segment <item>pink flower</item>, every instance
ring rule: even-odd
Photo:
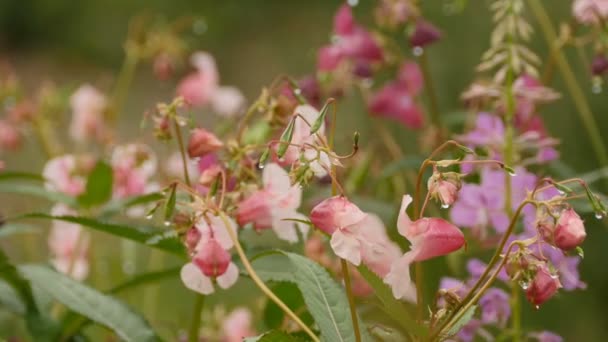
[[[223,338],[222,342],[241,342],[244,338],[254,336],[256,333],[252,326],[252,313],[246,308],[237,308],[230,313],[224,320],[222,324]]]
[[[213,95],[211,99],[211,105],[214,111],[218,114],[224,117],[233,117],[238,114],[242,111],[245,105],[246,100],[244,96],[238,88],[231,86],[222,86],[217,88]]]
[[[192,262],[188,263],[181,268],[181,278],[186,287],[194,291],[207,295],[215,291],[212,279],[223,289],[229,288],[237,281],[239,273],[237,266],[230,259],[230,255],[227,251],[233,247],[233,242],[227,229],[234,230],[236,226],[232,220],[228,219],[228,226],[225,225],[223,220],[217,216],[202,217],[196,224],[195,227],[200,233],[200,238],[196,246],[193,251],[194,255]]]
[[[215,152],[223,147],[224,145],[222,141],[218,139],[216,135],[208,131],[203,128],[197,128],[193,130],[189,140],[188,147],[188,154],[190,158],[194,158],[203,156],[209,153]]]
[[[72,119],[70,127],[70,135],[76,142],[83,142],[91,140],[95,140],[100,141],[104,140],[107,136],[106,128],[104,124],[104,113],[107,108],[107,101],[104,95],[91,85],[86,84],[79,87],[70,98],[70,103],[72,110]]]
[[[22,142],[22,138],[20,133],[14,124],[9,123],[7,120],[0,120],[0,150],[8,150],[13,151],[19,148]]]
[[[352,60],[359,63],[363,63],[367,64],[383,60],[383,52],[370,33],[362,27],[355,23],[352,13],[351,7],[347,5],[342,5],[334,17],[334,32],[336,36],[336,40],[330,45],[322,47],[319,51],[317,65],[320,71],[333,71],[343,60]]]
[[[414,31],[409,38],[409,42],[411,46],[416,47],[425,47],[437,41],[441,38],[441,33],[437,27],[426,21],[422,20],[417,20]]]
[[[363,261],[378,275],[383,276],[388,272],[388,265],[400,256],[400,249],[387,237],[382,221],[374,215],[366,214],[344,196],[334,196],[323,201],[314,207],[310,215],[311,222],[318,228],[331,236],[330,244],[335,254],[357,266]]]
[[[298,242],[298,234],[296,228],[305,236],[308,231],[308,226],[297,222],[290,221],[289,219],[307,219],[297,211],[301,202],[301,189],[296,185],[292,186],[287,172],[277,164],[271,163],[264,167],[262,178],[263,182],[263,188],[255,192],[238,204],[236,216],[237,220],[241,226],[249,223],[253,223],[255,230],[260,230],[272,228],[279,238],[291,242]]]
[[[184,179],[184,174],[183,163],[181,153],[176,151],[171,154],[167,160],[165,170],[168,176],[172,178],[180,179]],[[192,159],[187,158],[186,162],[186,166],[188,170],[188,176],[193,180],[199,177],[199,170],[197,161]]]
[[[207,105],[210,101],[219,84],[219,76],[214,58],[209,54],[205,52],[196,52],[191,57],[191,63],[197,70],[190,74],[180,81],[177,90],[177,95],[183,97],[186,103],[195,107],[201,107]]]
[[[61,192],[71,196],[77,196],[83,193],[85,189],[86,177],[92,166],[89,160],[83,159],[70,154],[56,157],[48,161],[45,165],[42,174],[46,181],[45,186],[48,190]]]
[[[586,239],[586,233],[584,224],[579,215],[571,208],[563,211],[558,220],[554,233],[554,242],[557,247],[563,250],[570,250],[580,245]]]
[[[405,62],[402,66],[396,81],[389,82],[377,91],[371,98],[368,104],[368,108],[372,115],[392,119],[400,122],[407,127],[415,129],[422,127],[424,121],[422,112],[416,103],[415,98],[419,91],[422,85],[422,79],[420,71],[417,65],[410,62]]]
[[[89,238],[79,225],[63,221],[53,221],[53,223],[48,238],[48,244],[50,251],[53,256],[51,262],[57,270],[79,280],[85,279],[89,272],[88,253],[89,243]],[[51,215],[56,216],[73,216],[77,214],[75,211],[62,204],[56,204],[51,211]]]
[[[608,18],[608,0],[574,0],[572,10],[575,17],[578,21],[584,24],[594,24],[598,23],[602,19]]]
[[[603,54],[597,54],[593,59],[591,66],[591,70],[593,75],[599,76],[607,72],[608,72],[608,58]]]
[[[431,177],[429,178],[427,186],[431,197],[439,200],[444,207],[452,205],[456,200],[458,196],[458,193],[461,187],[460,176],[454,172],[440,173],[435,171]]]
[[[385,283],[392,287],[393,295],[399,299],[404,298],[411,301],[415,301],[416,296],[414,284],[412,283],[409,272],[409,265],[413,262],[417,262],[448,254],[459,249],[465,244],[464,235],[457,227],[442,219],[438,218],[422,218],[412,222],[406,212],[407,208],[413,199],[408,195],[404,195],[397,224],[398,230],[400,234],[410,241],[411,245],[410,250],[392,264],[390,271],[384,278]]]
[[[111,164],[114,176],[113,193],[113,198],[123,198],[131,196],[141,195],[158,190],[158,184],[151,182],[151,178],[155,175],[157,168],[157,159],[153,152],[147,145],[141,144],[128,144],[117,146],[112,153]]]
[[[542,265],[537,270],[536,275],[526,291],[526,297],[531,304],[538,306],[542,304],[556,294],[559,288],[561,288],[561,284],[558,276],[551,274],[546,265]]]

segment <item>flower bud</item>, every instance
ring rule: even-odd
[[[352,203],[344,196],[334,196],[323,201],[315,206],[311,211],[310,218],[313,224],[322,231],[328,234],[332,234],[337,229],[346,227],[357,223],[365,219],[366,214],[359,209],[356,205]]]
[[[605,55],[601,54],[599,54],[594,57],[592,62],[591,67],[592,74],[596,76],[600,76],[608,71],[608,59]]]
[[[557,247],[563,250],[570,250],[581,244],[586,239],[586,233],[583,222],[578,214],[571,208],[563,211],[557,223],[554,234],[554,242]]]
[[[258,191],[242,201],[237,205],[236,218],[239,225],[243,226],[249,223],[252,223],[257,231],[270,228],[272,227],[272,213],[271,202],[268,194],[263,191]]]
[[[212,133],[202,128],[196,128],[192,133],[188,145],[188,154],[190,158],[194,158],[203,156],[209,153],[214,152],[218,150],[225,145]]]
[[[188,250],[193,251],[199,242],[201,237],[201,234],[199,230],[195,227],[191,227],[186,234],[185,239],[184,241]]]
[[[425,21],[419,20],[416,24],[414,31],[410,36],[409,41],[410,45],[414,47],[424,47],[433,43],[440,39],[442,35],[438,28],[430,23]]]
[[[427,184],[431,197],[441,202],[444,207],[451,205],[456,201],[461,185],[460,175],[454,172],[440,173],[435,171],[429,179]]]
[[[536,306],[540,305],[549,299],[561,288],[561,284],[557,276],[551,274],[547,266],[543,265],[538,268],[535,276],[532,282],[526,292],[526,296],[529,302]]]
[[[201,271],[205,275],[209,277],[218,277],[225,273],[231,260],[230,254],[213,238],[211,238],[204,242],[198,247],[198,251],[193,260],[193,262]]]

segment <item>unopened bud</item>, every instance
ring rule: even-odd
[[[188,144],[188,154],[190,158],[194,158],[203,156],[209,153],[214,152],[218,150],[225,145],[212,133],[202,128],[198,128],[193,130],[193,131]]]

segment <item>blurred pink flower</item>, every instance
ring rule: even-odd
[[[409,38],[409,42],[411,46],[416,47],[425,47],[439,40],[442,35],[438,28],[429,22],[422,20],[418,20],[415,25],[414,31],[412,33]]]
[[[369,32],[354,21],[351,7],[345,4],[340,7],[334,18],[334,27],[335,41],[330,45],[325,46],[320,49],[318,54],[317,65],[318,69],[322,71],[333,71],[344,60],[348,59],[359,63],[363,63],[367,64],[383,60],[383,53],[380,47]]]
[[[390,271],[384,278],[385,283],[392,287],[393,295],[399,299],[404,298],[415,303],[416,297],[416,293],[415,288],[410,276],[409,269],[410,264],[417,261],[421,261],[448,254],[461,248],[465,244],[464,235],[456,226],[440,218],[422,218],[412,222],[405,210],[413,200],[409,195],[404,195],[399,214],[397,225],[399,233],[407,239],[411,244],[410,250],[392,264]]]
[[[45,165],[42,174],[45,180],[45,186],[48,190],[61,192],[71,196],[77,196],[83,193],[85,189],[86,180],[86,176],[92,167],[88,161],[71,154],[67,154],[49,160]]]
[[[608,18],[608,0],[575,0],[572,5],[572,9],[574,17],[581,23],[586,24],[592,24],[599,23],[601,19],[605,19]]]
[[[176,151],[171,154],[167,159],[165,167],[165,171],[169,177],[179,179],[184,179],[184,173],[182,157],[180,152]],[[189,176],[192,180],[196,179],[200,176],[199,172],[198,163],[196,160],[187,158],[186,162]]]
[[[417,65],[411,62],[405,62],[402,66],[398,76],[397,80],[387,83],[374,94],[368,103],[368,108],[372,115],[395,120],[402,123],[407,127],[415,129],[422,127],[424,119],[422,111],[418,106],[415,99],[421,88],[423,83],[421,73]]]
[[[10,123],[6,120],[0,120],[0,150],[13,151],[17,149],[21,146],[22,142],[22,138],[20,132],[14,124]]]
[[[48,238],[48,244],[52,257],[51,262],[57,270],[79,280],[85,279],[89,272],[88,252],[89,244],[89,237],[82,229],[80,225],[57,220],[53,222]],[[78,214],[64,204],[56,204],[51,211],[51,215],[56,216],[74,216]]]
[[[70,136],[77,142],[83,142],[91,140],[103,141],[107,138],[107,134],[104,119],[104,114],[107,108],[107,101],[105,96],[94,87],[88,84],[83,84],[75,91],[70,98],[70,103],[72,110],[72,119],[70,127]]]
[[[211,106],[214,112],[224,117],[233,117],[239,114],[244,108],[246,101],[245,97],[238,88],[231,86],[221,86],[216,89],[211,99]]]
[[[214,292],[214,281],[223,289],[231,287],[237,281],[239,273],[237,266],[230,259],[230,255],[227,251],[234,246],[227,229],[235,230],[236,226],[232,219],[228,219],[229,228],[219,216],[209,216],[200,219],[194,227],[200,232],[200,238],[193,251],[193,260],[182,267],[181,272],[181,279],[185,286],[194,291],[207,295]]]
[[[230,313],[224,320],[222,324],[223,337],[222,342],[240,342],[244,340],[244,338],[256,335],[256,333],[252,325],[252,313],[246,308],[237,308]]]
[[[114,150],[111,157],[111,165],[113,169],[114,177],[114,185],[113,194],[114,198],[123,198],[131,196],[141,195],[158,190],[158,184],[150,180],[155,175],[157,168],[157,160],[155,154],[147,145],[139,144],[118,145]]]
[[[177,89],[177,95],[183,97],[185,102],[189,105],[195,107],[201,107],[209,104],[214,93],[219,85],[219,76],[214,57],[208,53],[204,52],[196,52],[191,57],[191,63],[196,69],[196,71],[188,75],[179,82]]]
[[[307,218],[296,210],[300,207],[301,201],[302,191],[300,187],[296,185],[292,186],[287,172],[277,164],[270,163],[264,167],[263,176],[263,188],[253,193],[238,204],[236,215],[237,220],[241,226],[249,223],[253,223],[255,230],[260,230],[272,228],[279,238],[293,243],[298,241],[298,235],[296,228],[305,236],[308,232],[308,226],[304,224],[288,220],[289,219],[297,219],[304,220]]]
[[[209,153],[215,152],[220,149],[224,146],[223,142],[213,133],[203,128],[195,128],[192,132],[189,140],[187,149],[189,157],[194,158],[201,157]]]

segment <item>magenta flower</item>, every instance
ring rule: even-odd
[[[214,292],[214,282],[224,289],[231,287],[237,281],[239,273],[237,266],[231,260],[228,250],[234,246],[227,229],[235,230],[236,225],[232,220],[228,218],[229,227],[226,226],[221,218],[217,216],[209,216],[205,218],[201,218],[194,227],[200,232],[200,238],[193,251],[193,260],[182,267],[181,272],[181,278],[185,286],[194,291],[207,295]]]
[[[422,218],[412,222],[406,212],[407,208],[413,199],[408,195],[404,195],[399,214],[397,225],[399,233],[407,239],[411,244],[410,250],[392,264],[390,271],[384,279],[384,282],[391,286],[394,296],[399,299],[404,298],[414,302],[416,296],[414,285],[411,280],[409,272],[409,266],[412,262],[421,261],[448,254],[459,249],[465,244],[464,235],[456,226],[440,218]]]
[[[581,260],[581,258],[577,256],[566,256],[562,250],[553,247],[547,244],[543,244],[543,253],[550,261],[556,270],[564,290],[571,291],[578,289],[584,289],[588,286],[580,280],[580,275],[578,270],[578,266]]]
[[[489,288],[479,301],[481,309],[481,319],[484,324],[495,324],[499,326],[504,327],[508,320],[511,314],[509,296],[504,290],[497,288]]]
[[[426,21],[422,20],[418,20],[412,33],[409,38],[409,42],[411,46],[416,47],[425,47],[439,40],[442,35],[438,28],[432,24]]]
[[[473,148],[478,147],[482,147],[487,148],[493,151],[500,151],[503,149],[505,129],[502,119],[495,115],[483,112],[478,114],[476,119],[475,128],[467,133],[458,137],[458,140]]]
[[[264,167],[263,176],[263,188],[253,193],[238,204],[237,209],[236,216],[238,223],[242,226],[249,223],[253,224],[256,230],[268,229],[272,228],[279,238],[293,243],[298,241],[298,228],[304,237],[308,231],[308,226],[298,222],[290,221],[289,219],[305,219],[307,218],[296,210],[300,207],[301,199],[301,188],[296,185],[292,186],[288,173],[277,164],[271,163]]]
[[[563,342],[563,338],[560,336],[554,333],[547,331],[543,331],[539,332],[533,332],[528,335],[536,340],[536,341],[541,342]]]
[[[372,115],[392,119],[402,123],[407,127],[415,129],[422,127],[424,119],[422,111],[418,106],[415,99],[421,88],[423,83],[423,79],[419,68],[415,63],[409,62],[405,62],[402,66],[398,76],[397,80],[388,83],[381,88],[373,95],[368,103],[368,109]]]
[[[334,32],[336,39],[331,45],[324,46],[319,50],[317,62],[318,69],[322,71],[334,71],[344,60],[351,60],[355,62],[367,64],[383,60],[383,52],[370,33],[354,21],[351,7],[345,4],[339,9],[334,18]]]

